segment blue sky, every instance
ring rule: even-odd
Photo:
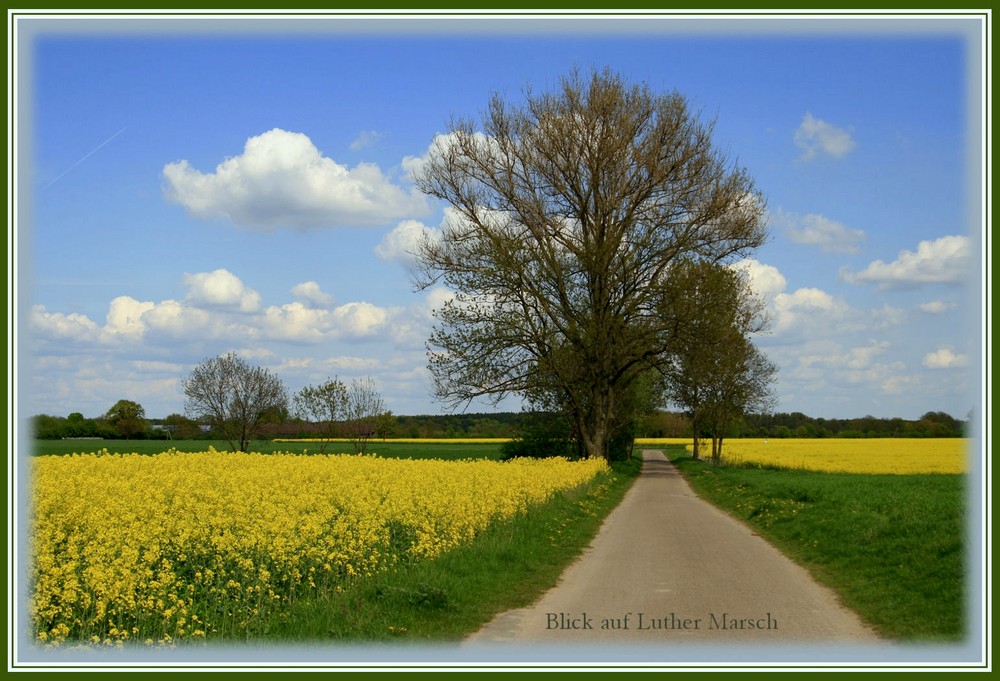
[[[447,290],[413,291],[404,253],[415,235],[439,227],[445,207],[415,192],[408,173],[454,116],[477,118],[494,90],[520,102],[526,87],[546,91],[571,69],[608,68],[663,93],[677,89],[705,119],[716,119],[714,143],[751,172],[767,198],[771,240],[744,264],[770,309],[773,328],[756,342],[779,367],[776,409],[829,418],[864,416],[915,418],[937,409],[962,418],[981,405],[982,304],[981,128],[978,25],[968,18],[894,19],[691,21],[670,17],[581,21],[526,18],[354,22],[333,16],[308,21],[254,20],[251,27],[206,19],[107,23],[39,19],[22,25],[18,132],[21,148],[17,266],[21,415],[82,413],[97,417],[122,398],[138,401],[152,418],[183,411],[182,381],[201,360],[232,350],[280,375],[292,392],[330,377],[373,376],[389,408],[399,414],[438,413],[424,356],[433,308],[447,298]]]

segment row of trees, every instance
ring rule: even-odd
[[[969,423],[940,411],[931,411],[916,419],[865,417],[845,419],[831,419],[809,416],[800,412],[780,412],[768,414],[749,414],[732,422],[725,436],[740,438],[814,438],[895,437],[906,438],[967,436]],[[553,416],[521,412],[465,413],[426,415],[396,415],[387,410],[376,419],[375,439],[396,437],[417,438],[515,438],[533,430],[535,422],[549,420]],[[74,412],[67,417],[44,415],[32,416],[30,425],[33,435],[40,439],[53,439],[97,437],[112,439],[154,438],[163,439],[219,439],[209,426],[176,413],[163,418],[150,418],[140,432],[120,433],[102,417],[91,419]],[[635,437],[654,437],[691,438],[694,432],[690,418],[685,413],[657,410],[637,419]],[[318,438],[327,426],[307,421],[293,413],[277,421],[262,423],[257,436],[264,439],[279,437]],[[566,427],[559,437],[565,437],[570,430]]]
[[[897,418],[878,418],[871,416],[847,419],[827,419],[810,417],[800,412],[749,415],[734,427],[732,434],[736,437],[791,437],[814,438],[832,437],[843,438],[865,438],[888,437],[911,438],[929,437],[936,438],[964,437],[969,435],[970,413],[969,420],[963,421],[942,411],[932,411],[924,414],[916,420]]]
[[[104,414],[96,419],[85,418],[82,413],[76,412],[69,414],[66,418],[41,414],[33,417],[31,423],[34,436],[39,439],[83,438],[126,438],[144,438],[150,434],[149,424],[142,406],[133,401],[123,399],[119,401]]]
[[[276,426],[294,421],[296,433],[320,438],[347,437],[352,441],[356,452],[364,454],[370,440],[377,435],[388,436],[395,429],[395,417],[388,411],[371,378],[355,379],[346,384],[335,378],[316,386],[310,385],[303,388],[289,402],[287,389],[281,379],[267,369],[252,365],[233,352],[203,361],[183,383],[186,415],[172,414],[153,427],[146,418],[144,407],[133,401],[121,399],[106,413],[97,419],[85,419],[81,413],[71,413],[67,419],[40,414],[32,419],[34,436],[41,439],[80,438],[133,438],[160,437],[185,439],[212,437],[226,440],[233,451],[247,451],[249,443],[270,426],[273,434]],[[320,448],[324,452],[327,444],[321,441]]]

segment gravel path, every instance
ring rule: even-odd
[[[659,451],[645,450],[642,473],[619,506],[610,514],[588,549],[563,573],[558,584],[531,607],[503,613],[467,640],[467,644],[489,644],[498,642],[591,644],[601,642],[635,644],[677,642],[702,643],[822,643],[855,645],[880,642],[878,636],[861,622],[854,613],[841,606],[833,593],[815,582],[809,574],[744,525],[697,497],[675,467]]]

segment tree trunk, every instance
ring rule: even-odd
[[[699,438],[698,423],[696,418],[692,415],[693,442],[692,455],[692,459],[696,461],[700,460],[699,443]]]

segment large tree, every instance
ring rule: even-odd
[[[249,443],[260,425],[271,415],[287,411],[287,393],[283,381],[266,369],[251,365],[233,352],[204,361],[194,369],[188,379],[183,382],[186,413],[193,418],[209,423],[218,430],[227,441],[233,451],[246,451]]]
[[[139,403],[125,399],[121,399],[110,408],[103,417],[108,423],[121,437],[132,438],[145,433],[148,429],[148,423],[146,419],[144,409]]]
[[[557,92],[536,95],[529,92],[520,107],[494,95],[479,127],[467,120],[455,120],[448,134],[438,137],[416,180],[421,190],[451,205],[439,239],[426,239],[419,248],[420,287],[442,282],[455,296],[436,313],[438,320],[429,343],[437,396],[456,405],[482,397],[497,399],[541,389],[556,393],[588,455],[605,457],[614,431],[634,418],[629,409],[637,380],[666,361],[676,317],[667,304],[678,295],[670,290],[669,266],[682,257],[720,262],[745,255],[764,242],[764,201],[749,175],[712,148],[712,124],[700,123],[679,93],[660,95],[606,71],[584,76],[576,71],[563,79]]]

